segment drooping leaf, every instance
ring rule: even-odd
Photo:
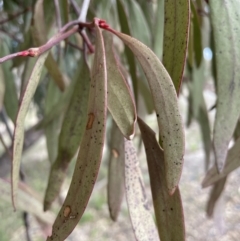
[[[240,2],[238,1],[230,0],[226,2],[218,1],[210,1],[209,3],[211,15],[211,21],[213,28],[216,58],[217,74],[217,106],[216,117],[214,125],[213,141],[216,163],[220,171],[223,169],[228,150],[228,146],[233,134],[236,125],[239,118],[240,94],[240,86],[239,82],[240,78],[239,66],[240,58],[240,44],[239,39],[240,35],[239,22],[240,18],[239,17]]]
[[[123,135],[128,139],[132,138],[135,132],[136,112],[135,104],[133,99],[132,94],[124,77],[120,71],[117,61],[114,55],[113,49],[112,36],[108,33],[104,33],[104,39],[106,54],[107,73],[108,83],[108,108],[112,116]]]
[[[240,138],[238,138],[234,145],[228,152],[226,162],[224,167],[221,173],[218,173],[218,169],[217,168],[215,165],[208,171],[202,183],[202,187],[207,187],[218,181],[226,176],[231,172],[240,167],[240,151],[239,153],[240,147]]]
[[[43,9],[43,4],[44,0],[38,0],[35,5],[34,16],[34,24],[32,27],[32,35],[35,42],[37,46],[41,46],[47,42],[47,31],[45,27],[44,21],[45,17]],[[56,84],[62,91],[66,88],[65,87],[66,81],[64,76],[60,70],[57,63],[56,62],[53,57],[52,53],[50,52],[45,63],[45,65]]]
[[[107,194],[108,200],[108,205],[111,219],[116,222],[121,207],[122,201],[124,194],[124,138],[122,134],[119,130],[115,122],[113,121],[112,120],[111,137],[110,135],[109,146],[110,153],[109,156],[108,181],[107,191],[108,195]]]
[[[44,129],[46,140],[46,144],[49,162],[52,164],[55,160],[57,156],[58,152],[58,139],[61,126],[63,113],[59,113],[61,114],[52,120],[49,124],[44,127]],[[60,99],[63,98],[63,94],[59,89],[55,82],[53,81],[51,77],[50,76],[45,98],[44,115],[48,116],[51,111],[56,104],[60,104]]]
[[[54,220],[54,218],[55,214],[51,212],[47,213],[44,213],[42,209],[42,205],[41,200],[35,197],[34,192],[34,191],[29,188],[29,187],[22,183],[20,183],[19,188],[18,206],[20,210],[25,211],[35,216],[43,222],[49,224],[50,226]],[[0,188],[1,202],[4,201],[9,202],[11,194],[10,189],[11,189],[10,184],[11,183],[7,181],[0,178]]]
[[[88,120],[85,132],[82,141],[70,187],[66,198],[53,226],[52,236],[47,238],[48,241],[55,241],[59,240],[59,236],[63,240],[70,234],[79,221],[86,207],[94,185],[96,180],[101,160],[104,143],[106,123],[107,101],[107,84],[106,65],[103,40],[101,31],[96,24],[96,42],[94,62],[92,71],[88,107]]]
[[[227,177],[224,177],[224,178],[216,182],[213,187],[210,194],[209,199],[207,203],[207,206],[206,211],[208,216],[211,217],[212,217],[214,211],[214,207],[215,207],[217,201],[221,195],[224,189],[226,183]]]
[[[194,44],[193,42],[194,50],[194,54],[196,66],[199,67],[201,63],[202,59],[203,52],[202,45],[202,38],[200,22],[198,15],[193,2],[191,1],[190,0],[191,6],[192,19],[193,29],[193,36]]]
[[[52,203],[59,193],[62,184],[66,175],[66,172],[69,164],[76,152],[79,147],[86,126],[87,118],[87,107],[89,94],[90,80],[89,82],[90,76],[89,69],[86,63],[82,60],[79,67],[81,69],[78,82],[76,82],[69,106],[67,110],[62,124],[62,128],[59,136],[58,147],[58,152],[56,158],[52,164],[47,188],[44,201],[44,209],[45,211],[49,209]]]
[[[135,61],[133,53],[127,48],[125,48],[125,54],[128,62],[129,68],[129,72],[131,76],[133,85],[134,95],[137,104],[138,89],[138,85],[137,70]],[[117,6],[119,22],[121,27],[121,32],[131,35],[130,29],[128,21],[128,17],[125,10],[123,2],[123,0],[117,0]]]
[[[142,241],[159,240],[156,228],[149,206],[142,177],[141,171],[138,160],[136,151],[132,142],[125,139],[125,188],[128,206],[129,211],[133,229],[135,236],[137,241]]]
[[[44,63],[48,55],[48,51],[43,54],[39,56],[34,67],[23,96],[21,100],[19,109],[17,115],[14,133],[13,145],[13,149],[12,172],[12,197],[13,205],[15,208],[16,202],[16,197],[18,185],[19,175],[20,162],[21,158],[23,145],[24,135],[24,121],[32,98],[38,85]]]
[[[185,67],[185,60],[187,51],[190,20],[190,5],[189,0],[177,0],[179,1],[171,0],[166,0],[164,5],[165,13],[164,31],[163,52],[163,64],[168,72],[172,79],[177,93],[179,93],[182,80],[184,65]]]
[[[157,117],[161,139],[163,143],[166,172],[166,176],[169,193],[173,194],[181,175],[184,151],[184,136],[181,117],[179,112],[176,92],[171,79],[166,70],[155,54],[146,46],[137,40],[129,36],[122,33],[110,30],[120,38],[131,49],[141,65],[149,84],[152,95]]]
[[[158,230],[161,241],[185,241],[185,232],[183,210],[180,192],[179,188],[177,187],[173,195],[169,195],[165,178],[165,171],[164,154],[156,139],[154,131],[143,121],[138,117],[138,122],[146,152],[151,187],[154,207]]]
[[[12,121],[15,122],[18,109],[18,100],[16,86],[14,80],[14,76],[11,70],[11,61],[7,61],[1,64],[5,82],[5,92],[8,93],[4,95],[4,106],[7,113],[7,114]],[[2,42],[1,45],[1,52],[3,56],[10,54],[7,46],[5,42]]]

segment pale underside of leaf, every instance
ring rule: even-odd
[[[161,241],[185,241],[185,231],[183,210],[180,192],[179,188],[177,187],[173,195],[169,195],[166,181],[165,177],[165,173],[164,154],[156,139],[154,131],[143,121],[138,117],[138,122],[147,157],[149,174],[155,213],[159,234]]]
[[[234,145],[228,152],[226,162],[223,169],[221,173],[219,173],[217,167],[214,165],[207,173],[202,183],[202,187],[204,188],[209,186],[218,181],[226,176],[231,172],[240,167],[240,151],[239,153],[240,147],[240,138],[238,138]]]
[[[116,221],[120,210],[122,201],[124,194],[124,138],[122,134],[119,130],[115,122],[113,121],[112,120],[111,136],[109,142],[109,146],[110,154],[109,158],[108,181],[108,185],[107,189],[108,195],[107,194],[108,200],[108,204],[110,215],[113,221]]]
[[[239,69],[240,57],[240,32],[239,23],[240,19],[239,17],[240,1],[230,0],[225,0],[221,1],[209,1],[211,17],[211,22],[212,22],[215,46],[217,74],[217,106],[216,117],[214,125],[213,142],[216,161],[219,172],[224,168],[224,164],[226,160],[228,150],[228,146],[233,134],[236,125],[239,118],[240,94],[240,73]]]
[[[165,12],[164,19],[165,17],[164,26],[163,54],[163,64],[167,70],[173,81],[177,93],[179,93],[180,88],[182,80],[188,43],[188,38],[190,22],[190,5],[189,0],[166,0],[164,7]]]
[[[18,186],[19,175],[20,163],[22,152],[24,136],[24,121],[32,98],[38,85],[44,63],[48,55],[48,52],[45,52],[44,54],[39,57],[32,71],[32,73],[29,80],[22,98],[18,112],[15,127],[13,141],[13,149],[12,172],[12,197],[13,205],[15,208],[15,202],[16,194]]]
[[[101,31],[97,25],[96,27],[96,41],[95,56],[92,71],[92,78],[90,86],[90,90],[88,106],[88,120],[85,132],[83,137],[74,172],[67,196],[53,226],[52,236],[47,239],[49,241],[57,241],[64,240],[72,231],[78,223],[86,207],[96,180],[101,161],[105,135],[106,122],[107,100],[107,85],[106,64],[103,40]]]
[[[152,216],[147,198],[143,181],[141,171],[137,157],[136,151],[134,147],[132,141],[125,140],[125,188],[128,206],[129,211],[132,224],[135,236],[138,241],[146,241],[159,240],[156,227]]]
[[[152,95],[157,117],[161,139],[163,143],[165,165],[166,169],[166,176],[168,188],[170,193],[173,193],[179,181],[181,174],[183,162],[184,148],[184,135],[181,117],[179,112],[177,96],[171,78],[162,64],[154,53],[146,46],[137,40],[127,35],[117,32],[111,31],[123,40],[126,45],[131,49],[141,65],[148,81]]]
[[[108,108],[114,119],[117,125],[123,134],[127,139],[131,139],[135,133],[136,111],[135,105],[132,94],[124,77],[120,71],[117,61],[114,55],[113,48],[112,36],[108,33],[105,32],[104,35],[106,54],[106,59],[108,78]]]
[[[76,81],[74,92],[73,92],[69,106],[65,114],[58,142],[58,152],[56,157],[52,164],[47,188],[44,201],[44,209],[45,211],[49,209],[52,203],[59,193],[60,189],[65,177],[68,166],[75,154],[79,146],[86,127],[87,117],[87,109],[89,93],[90,83],[90,74],[89,69],[86,63],[82,60],[79,67],[81,69],[77,83]]]

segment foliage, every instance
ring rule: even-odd
[[[135,0],[93,1],[83,0],[59,1],[29,0],[25,1],[5,0],[0,2],[1,11],[0,28],[0,102],[1,120],[8,130],[9,123],[14,124],[14,133],[9,132],[11,140],[10,149],[5,143],[5,137],[0,134],[0,139],[6,151],[12,158],[11,189],[8,181],[1,178],[1,192],[6,200],[11,194],[13,206],[27,212],[32,213],[43,222],[50,222],[41,211],[39,199],[34,191],[30,189],[24,181],[21,169],[22,152],[27,148],[26,139],[34,133],[44,129],[50,165],[48,184],[43,203],[44,211],[50,210],[54,200],[58,197],[70,163],[77,153],[77,159],[68,193],[53,225],[52,234],[47,240],[64,240],[71,233],[82,217],[95,184],[102,158],[104,145],[108,145],[110,151],[108,175],[108,203],[111,218],[116,221],[119,213],[124,193],[126,193],[129,212],[136,240],[185,240],[184,218],[180,190],[178,186],[184,162],[184,129],[178,105],[178,98],[183,88],[188,90],[188,126],[194,119],[199,123],[204,144],[206,175],[203,181],[203,187],[214,185],[208,203],[208,214],[211,215],[214,205],[224,188],[227,176],[240,165],[239,148],[239,74],[238,67],[240,60],[239,31],[240,2],[232,0],[227,1],[179,0],[159,0],[151,1]],[[206,64],[202,51],[207,48],[213,56],[211,63],[217,98],[216,105],[211,109],[216,109],[216,116],[212,130],[203,93]],[[137,155],[133,142],[138,124],[141,134],[140,140],[144,143],[149,174],[156,224],[153,219],[148,203]],[[38,111],[36,126],[25,131],[25,121],[28,109],[33,101]],[[158,126],[159,141],[154,131],[144,122],[147,115],[155,112]],[[214,164],[211,168],[210,152],[214,153]],[[28,208],[22,204],[28,198]],[[234,144],[229,150],[229,144],[233,139]],[[53,214],[49,213],[50,220]]]

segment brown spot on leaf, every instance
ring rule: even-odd
[[[89,113],[88,116],[88,121],[86,127],[87,130],[92,128],[92,127],[94,120],[95,117],[93,113]]]
[[[71,212],[71,207],[70,206],[66,206],[64,209],[63,214],[65,218],[68,218]]]

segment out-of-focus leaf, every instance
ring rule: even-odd
[[[202,187],[207,187],[218,181],[226,176],[231,172],[236,169],[240,166],[240,151],[239,153],[240,147],[240,138],[238,138],[234,145],[228,152],[226,162],[224,167],[221,173],[218,173],[217,167],[215,166],[212,167],[207,173],[202,183]]]
[[[167,188],[167,184],[165,178],[165,173],[164,154],[156,139],[154,131],[145,123],[138,117],[138,122],[142,137],[145,148],[148,163],[148,167],[150,179],[153,201],[156,219],[159,233],[161,241],[185,241],[185,232],[183,211],[180,193],[178,186],[173,195],[169,195]]]
[[[59,116],[58,116],[51,121],[52,122],[47,125],[46,125],[44,129],[46,138],[46,143],[48,155],[48,158],[51,164],[54,162],[57,156],[58,152],[58,146],[57,144],[62,121],[62,114],[64,113],[59,113]],[[44,107],[45,116],[49,115],[53,108],[56,104],[60,104],[59,102],[63,95],[59,89],[55,82],[54,83],[50,77],[49,80],[48,87],[45,100],[45,109]]]
[[[194,54],[196,66],[199,67],[201,63],[202,59],[202,55],[203,51],[202,46],[202,37],[200,23],[197,12],[195,8],[194,3],[191,1],[190,0],[191,6],[192,19],[193,29],[193,35],[194,43],[193,41],[194,49]]]
[[[62,0],[60,1],[59,2],[60,9],[61,15],[62,25],[64,25],[69,22],[69,5],[68,0]]]
[[[43,4],[44,0],[38,0],[36,4],[35,5],[34,21],[34,25],[32,27],[32,36],[36,44],[39,46],[46,43],[47,41],[47,32],[45,28],[44,21],[44,17]],[[54,59],[52,53],[50,52],[45,63],[45,65],[56,84],[62,91],[65,89],[65,83],[64,76],[61,72],[58,66],[58,65]]]
[[[152,216],[147,198],[140,168],[136,152],[132,142],[125,139],[125,188],[128,206],[129,211],[134,233],[138,241],[159,240],[155,224]]]
[[[234,133],[234,140],[236,141],[240,136],[240,120],[239,120],[236,126]]]
[[[185,60],[187,51],[190,20],[190,5],[189,0],[177,0],[179,1],[171,0],[167,0],[165,3],[165,21],[164,25],[163,58],[163,64],[167,70],[172,79],[177,93],[179,93],[182,80],[184,65],[185,67]]]
[[[128,21],[131,33],[131,36],[135,37],[137,39],[142,42],[146,45],[150,47],[152,42],[151,37],[150,28],[148,24],[144,15],[143,11],[146,11],[146,9],[144,9],[142,10],[139,5],[135,0],[125,0],[125,8],[128,12],[128,19],[131,19],[131,21]],[[144,32],[143,30],[144,28]]]
[[[117,35],[131,49],[141,65],[149,84],[152,95],[157,117],[161,139],[163,143],[166,172],[166,176],[169,193],[173,194],[180,178],[183,164],[184,146],[184,135],[181,117],[178,106],[177,96],[171,79],[166,70],[155,54],[146,46],[137,40],[129,36],[119,32],[113,31],[113,33]]]
[[[156,11],[154,24],[153,29],[153,52],[160,58],[158,59],[162,59],[163,45],[163,41],[164,23],[164,0],[158,0],[157,9]]]
[[[230,0],[226,2],[218,1],[209,1],[211,16],[211,20],[213,28],[216,55],[217,73],[217,106],[216,117],[214,125],[213,142],[217,167],[219,171],[222,171],[226,158],[228,150],[228,146],[233,134],[236,125],[239,118],[240,94],[240,83],[239,85],[240,75],[239,67],[240,59],[240,44],[239,37],[240,39],[239,17],[240,1]]]
[[[30,190],[26,191],[26,186],[24,184],[20,183],[19,188],[18,206],[20,210],[25,211],[32,214],[45,223],[50,224],[54,221],[54,218],[55,214],[51,212],[45,213],[44,212],[43,213],[41,200],[38,200],[33,194],[31,194],[35,192],[30,189],[31,193],[28,191]],[[10,186],[10,182],[7,181],[0,178],[0,187],[1,201],[3,200],[7,202],[9,202],[11,194],[10,192],[11,188]],[[27,187],[28,190],[30,188],[28,187]]]
[[[15,122],[18,109],[18,100],[15,82],[14,83],[14,78],[13,74],[11,70],[11,61],[7,61],[1,64],[4,78],[5,84],[5,93],[8,93],[4,95],[4,106],[7,113],[7,114],[12,121]],[[9,54],[9,51],[7,46],[5,42],[2,42],[0,47],[1,47],[0,53],[1,52],[3,56],[5,56]]]
[[[5,90],[5,85],[4,81],[5,83],[3,71],[2,68],[2,67],[0,64],[0,112],[1,112],[3,105]]]
[[[63,240],[70,234],[79,221],[86,207],[94,185],[96,180],[101,160],[104,143],[106,123],[107,101],[107,82],[106,65],[103,40],[101,31],[96,24],[96,43],[94,63],[93,65],[88,108],[88,120],[85,132],[82,141],[70,187],[66,198],[53,226],[52,236],[47,239],[49,241],[55,241],[59,240],[59,236]]]
[[[21,158],[23,145],[24,135],[24,121],[32,98],[34,94],[40,79],[43,66],[49,52],[45,52],[45,53],[38,57],[38,59],[32,71],[30,78],[26,87],[25,92],[21,100],[20,106],[17,115],[15,129],[14,131],[13,148],[12,173],[12,200],[14,208],[15,208],[16,202],[16,196],[18,187],[19,175],[20,162]]]
[[[135,132],[135,123],[137,118],[135,104],[133,99],[132,94],[124,77],[120,71],[117,61],[114,55],[112,37],[109,33],[104,33],[104,41],[106,53],[107,74],[108,82],[108,108],[112,116],[123,135],[128,139],[132,138]]]
[[[108,179],[107,194],[108,192],[107,198],[108,196],[108,205],[111,219],[116,222],[121,207],[122,201],[124,194],[124,138],[122,134],[119,130],[115,122],[113,121],[112,120],[111,137],[110,135],[109,146],[110,153],[109,158]]]
[[[137,104],[138,87],[138,85],[137,70],[136,65],[133,53],[127,48],[125,48],[125,52],[129,67],[129,72],[131,76],[133,85],[134,95]],[[124,4],[123,4],[122,0],[117,0],[117,7],[119,20],[121,28],[121,32],[123,32],[131,36],[130,29],[128,22],[128,18],[124,8]]]
[[[89,94],[90,80],[90,76],[89,69],[86,63],[82,60],[82,64],[78,67],[81,69],[79,79],[76,83],[71,99],[69,106],[64,118],[59,138],[58,145],[58,150],[57,157],[52,165],[49,178],[48,185],[45,196],[44,203],[44,209],[45,211],[49,209],[52,203],[59,193],[62,184],[66,175],[66,171],[69,164],[76,152],[79,147],[86,126],[87,118],[87,107]]]
[[[207,215],[210,217],[212,217],[214,210],[215,205],[216,203],[223,191],[226,183],[227,177],[224,177],[224,178],[215,183],[211,191],[208,202],[207,203],[207,209],[206,207]]]

